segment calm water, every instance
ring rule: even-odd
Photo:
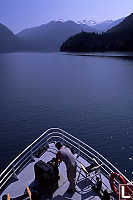
[[[0,57],[0,160],[1,170],[20,152],[29,144],[48,128],[53,127],[59,127],[71,133],[89,144],[105,156],[123,171],[128,170],[124,173],[131,178],[133,160],[129,160],[129,157],[133,157],[133,60],[129,57],[122,56],[114,57],[115,53],[110,57],[95,56],[65,55],[58,53],[17,53],[13,54],[1,54]]]

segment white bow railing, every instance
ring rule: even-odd
[[[73,150],[79,154],[90,163],[96,159],[98,162],[103,164],[101,170],[104,175],[108,178],[112,172],[116,172],[122,175],[129,184],[130,182],[118,169],[99,153],[91,147],[75,137],[63,130],[58,128],[51,128],[46,131],[39,137],[21,153],[14,159],[0,175],[0,194],[2,190],[5,187],[9,180],[13,177],[17,179],[17,176],[24,168],[26,166],[34,159],[34,154],[39,148],[54,142],[61,141],[61,142],[70,146],[74,149]]]

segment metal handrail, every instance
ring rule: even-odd
[[[80,151],[81,153],[92,161],[94,161],[92,157],[91,157],[83,151],[81,149]],[[66,140],[63,141],[67,142],[67,144],[71,145],[73,147],[78,150],[78,146],[77,148],[76,146],[71,144],[71,143]],[[110,175],[110,173],[106,170],[104,168],[104,167],[101,166],[101,168],[103,168],[103,170],[107,173],[105,174]],[[56,136],[57,138],[60,138],[60,136]],[[56,137],[54,136],[51,136],[50,140],[52,137]],[[109,169],[110,169],[108,166],[106,167]],[[100,159],[98,160],[102,162]],[[53,141],[56,142],[56,141],[57,140]],[[96,157],[95,154],[94,157]],[[112,169],[111,172],[113,172]],[[82,148],[83,148],[83,147],[82,146]]]
[[[73,136],[65,131],[61,129],[58,130],[65,132],[64,133],[64,135],[62,136],[66,137],[65,134],[69,136],[70,137],[71,137],[76,140],[80,143],[85,146],[91,150],[95,153],[96,153],[95,157],[97,157],[99,161],[100,161],[109,169],[110,169],[111,173],[113,170],[111,170],[112,169],[107,166],[109,165],[107,165],[102,161],[99,159],[101,158],[106,162],[116,171],[120,174],[125,178],[127,182],[131,182],[127,179],[128,178],[124,176],[116,167],[103,156],[98,152],[88,145],[83,142],[77,138]],[[83,149],[87,151],[87,152],[93,154],[90,152],[86,149],[85,148]],[[83,148],[82,146],[81,148]],[[96,156],[97,155],[99,156]]]
[[[92,160],[92,157],[94,157],[98,159],[98,161],[102,162],[104,165],[103,169],[104,169],[105,173],[106,171],[107,177],[111,172],[115,171],[122,175],[126,180],[129,184],[130,182],[118,169],[103,156],[91,147],[75,137],[63,130],[58,128],[51,128],[46,131],[40,136],[31,144],[14,159],[6,168],[0,175],[0,190],[1,190],[3,186],[4,186],[11,176],[12,176],[13,172],[16,173],[20,165],[24,165],[22,164],[29,159],[30,152],[34,149],[32,153],[33,153],[41,146],[38,146],[42,143],[43,144],[51,140],[53,142],[55,141],[54,138],[55,137],[68,143],[78,150],[87,157]],[[105,166],[106,168],[105,170],[104,168]]]

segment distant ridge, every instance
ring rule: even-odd
[[[102,22],[97,23],[96,21],[92,20],[82,20],[76,22],[80,24],[85,24],[93,28],[99,33],[105,32],[112,28],[113,27],[117,25],[123,21],[125,17],[124,17],[122,18],[121,18],[117,20],[106,20]]]
[[[108,33],[117,33],[117,34],[121,32],[122,34],[122,32],[126,32],[126,30],[129,34],[129,32],[133,32],[133,13],[127,17],[120,23],[116,26],[111,28],[112,29],[108,30]]]
[[[93,28],[97,30],[98,30],[99,33],[105,32],[119,24],[126,18],[124,17],[122,18],[121,18],[117,20],[113,21],[114,20],[107,20],[98,24],[94,25]]]
[[[77,52],[81,51],[133,51],[133,14],[132,14],[127,17],[121,22],[117,25],[109,30],[106,33],[102,34],[90,33],[83,32],[74,36],[69,38],[66,42],[63,43],[60,50],[63,51],[73,51]]]
[[[14,35],[12,31],[7,28],[6,26],[1,23],[0,24],[0,52],[7,52],[18,51],[19,47],[19,39]]]
[[[108,30],[107,34],[113,34],[120,31],[125,27],[124,23],[128,24],[127,23],[123,18],[120,19],[115,21],[111,20],[107,20],[103,22],[98,24],[93,20],[82,20],[77,22],[71,21],[73,20],[64,21],[61,19],[57,21],[52,21],[46,24],[43,24],[40,26],[26,29],[20,32],[15,35],[11,30],[1,23],[0,26],[0,52],[4,52],[25,51],[59,51],[62,44],[69,38],[77,34],[80,36],[83,32],[90,33],[101,33],[105,31],[103,30]],[[115,25],[118,25],[113,28],[111,28]],[[120,24],[123,22],[123,25]],[[132,19],[131,22],[132,24]],[[107,48],[108,44],[106,47]]]
[[[92,28],[82,24],[82,25],[69,20],[69,21],[64,22],[62,21],[52,21],[46,24],[44,24],[40,26],[27,29],[26,29],[22,31],[17,34],[17,37],[21,38],[22,40],[27,42],[29,50],[38,51],[38,50],[51,51],[59,51],[61,44],[67,39],[71,36],[81,32],[81,31],[92,32],[96,32],[96,30]]]

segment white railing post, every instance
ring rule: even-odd
[[[46,148],[49,148],[49,143],[47,139],[45,143]]]
[[[64,134],[61,133],[62,142],[63,146],[65,142],[63,141],[65,141]]]
[[[33,156],[32,145],[30,151],[31,161],[34,162],[35,162],[34,155]]]
[[[78,144],[78,158],[80,155],[80,144]]]
[[[13,175],[12,176],[13,179],[18,180],[18,177],[16,173],[15,172],[14,166],[12,166]]]

